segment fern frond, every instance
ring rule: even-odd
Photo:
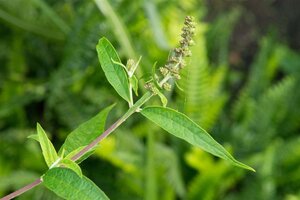
[[[243,113],[247,113],[246,109],[249,107],[251,99],[255,99],[257,100],[260,96],[262,94],[270,87],[273,79],[276,74],[278,68],[280,63],[283,58],[283,54],[275,48],[277,45],[270,36],[264,38],[261,42],[261,47],[259,52],[255,60],[251,66],[251,70],[249,74],[249,79],[244,88],[241,92],[241,94],[238,100],[234,105],[233,112],[233,116],[235,117],[235,121],[239,119]]]
[[[170,148],[165,145],[161,144],[158,143],[155,148],[156,154],[156,159],[158,160],[157,165],[162,167],[165,175],[164,178],[165,180],[171,187],[176,193],[179,197],[184,197],[186,192],[185,189],[184,183],[180,171],[178,158],[173,149]]]
[[[224,104],[226,100],[225,94],[221,92],[223,81],[227,70],[225,66],[220,67],[213,71],[209,68],[208,64],[205,39],[204,35],[206,30],[205,24],[199,24],[199,34],[198,32],[195,39],[196,45],[192,48],[193,55],[187,67],[183,70],[182,79],[180,82],[180,87],[183,88],[183,92],[179,92],[181,96],[181,99],[184,103],[184,109],[187,114],[204,128],[209,129],[214,123]]]
[[[243,120],[241,122],[237,122],[233,127],[233,135],[235,139],[236,143],[239,143],[240,151],[258,150],[264,147],[275,135],[280,136],[285,130],[280,131],[282,122],[283,123],[288,119],[290,110],[293,109],[288,106],[288,99],[292,100],[293,96],[293,90],[295,86],[296,80],[292,77],[287,77],[281,81],[277,84],[269,89],[267,91],[264,95],[260,96],[258,100],[251,98],[247,97],[244,101],[245,103],[243,108],[244,116]]]
[[[210,59],[214,65],[228,65],[228,55],[230,39],[235,26],[239,19],[243,11],[238,7],[236,7],[231,10],[222,14],[212,23],[211,23],[209,28],[206,34],[207,42],[207,48]]]
[[[240,178],[243,173],[242,171],[237,171],[232,169],[227,163],[222,160],[215,161],[212,156],[205,152],[200,149],[194,147],[189,150],[185,155],[185,159],[188,165],[198,170],[198,172],[194,178],[189,182],[188,187],[187,200],[196,200],[200,199],[211,200],[216,199],[217,196],[221,196],[228,190],[235,185]],[[220,185],[220,179],[223,182]]]

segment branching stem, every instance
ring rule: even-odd
[[[172,77],[170,73],[169,73],[159,82],[159,85],[161,88],[164,83],[165,83]]]
[[[154,95],[150,92],[148,92],[142,96],[124,115],[113,124],[105,131],[88,145],[71,158],[74,161],[78,160],[83,155],[94,147],[101,141],[105,138],[117,128],[124,122],[134,113],[140,110],[140,107],[152,97]],[[1,200],[8,200],[12,199],[37,186],[42,182],[42,181],[41,177],[33,182],[14,192],[0,199]]]

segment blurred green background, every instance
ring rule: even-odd
[[[300,13],[300,2],[296,0],[205,0],[133,0],[100,0],[90,1],[68,0],[0,0],[0,188],[0,197],[31,182],[46,171],[39,144],[25,137],[35,132],[36,121],[41,123],[58,149],[69,132],[110,104],[119,102],[107,121],[109,125],[126,111],[127,105],[118,96],[106,80],[98,62],[95,47],[99,38],[105,35],[114,45],[125,64],[127,59],[142,56],[138,77],[150,72],[155,60],[161,67],[166,60],[170,50],[176,46],[180,38],[180,30],[186,15],[193,15],[197,22],[196,45],[192,48],[193,55],[188,61],[188,65],[179,84],[183,91],[176,89],[168,93],[169,106],[184,112],[207,130],[237,158],[255,168],[257,172],[253,173],[230,165],[226,162],[165,133],[160,129],[137,114],[132,117],[113,134],[102,142],[94,155],[82,163],[83,173],[90,178],[113,200],[171,200],[176,199],[199,200],[203,199],[248,200],[300,200]],[[17,199],[60,199],[41,185]],[[142,79],[139,93],[144,91]],[[159,100],[155,99],[151,103],[158,104]]]

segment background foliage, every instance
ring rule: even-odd
[[[283,1],[178,1],[149,0],[145,1],[109,0],[84,1],[70,0],[61,1],[45,0],[18,0],[10,1],[0,0],[0,147],[0,197],[32,181],[41,175],[46,169],[38,144],[25,138],[35,132],[36,121],[41,123],[58,149],[69,132],[107,106],[119,101],[108,121],[109,125],[126,110],[126,106],[107,82],[98,62],[95,47],[100,37],[105,36],[115,45],[124,64],[128,58],[142,58],[138,77],[150,72],[154,62],[163,65],[171,48],[176,46],[184,17],[189,14],[195,16],[198,23],[193,54],[179,84],[183,91],[176,89],[167,94],[170,106],[184,112],[212,134],[218,141],[226,146],[237,158],[254,167],[258,173],[252,173],[235,167],[177,139],[162,133],[161,129],[137,116],[131,119],[113,134],[102,142],[95,155],[82,163],[83,173],[96,182],[111,199],[145,199],[149,200],[194,199],[265,199],[280,199],[293,200],[300,199],[300,136],[300,89],[300,39],[299,24],[300,20],[299,3],[293,0]],[[19,199],[59,199],[53,193],[41,186],[19,197]]]

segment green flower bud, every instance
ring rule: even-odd
[[[166,76],[167,75],[169,71],[168,68],[164,67],[160,67],[160,71],[163,76]]]
[[[168,91],[172,90],[171,89],[171,85],[170,84],[166,82],[166,83],[163,84],[163,88]]]
[[[178,80],[182,78],[181,77],[179,74],[173,74],[174,78]]]
[[[135,65],[135,61],[132,59],[128,59],[126,66],[126,67],[128,70],[129,72]]]

